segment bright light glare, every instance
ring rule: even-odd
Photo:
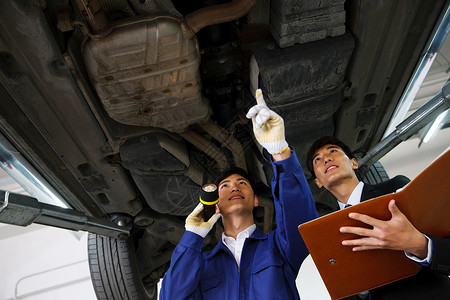
[[[423,143],[426,143],[439,131],[443,124],[444,118],[447,114],[449,110],[445,110],[447,111],[442,112],[435,120],[425,136],[423,140]]]

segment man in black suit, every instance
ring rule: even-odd
[[[402,250],[408,258],[422,265],[424,268],[416,275],[346,299],[369,299],[373,300],[384,299],[450,299],[450,241],[448,237],[444,239],[419,232],[409,221],[396,205],[395,200],[391,200],[388,207],[392,215],[391,219],[386,221],[376,219],[366,215],[355,213],[350,213],[349,217],[370,225],[374,228],[369,229],[360,227],[343,227],[339,230],[344,233],[353,233],[362,237],[358,239],[343,241],[343,245],[353,247],[352,251],[361,251],[375,249]],[[366,200],[397,191],[408,183],[409,179],[404,176],[397,176],[383,183],[371,185],[360,182],[356,175],[355,171],[358,167],[357,161],[350,149],[341,141],[333,137],[323,137],[314,142],[307,155],[307,165],[311,173],[315,177],[314,181],[319,188],[323,187],[330,191],[337,199],[340,210],[350,205],[354,205]]]

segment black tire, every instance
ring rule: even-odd
[[[370,184],[375,184],[389,180],[389,177],[384,168],[380,162],[375,162],[369,169],[366,173],[361,176],[363,182]]]
[[[88,255],[91,277],[97,298],[101,300],[126,300],[130,299],[149,300],[157,300],[157,288],[156,284],[149,286],[144,284],[141,279],[138,267],[132,239],[120,240],[89,233],[88,238]]]

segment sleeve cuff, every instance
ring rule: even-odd
[[[427,238],[428,242],[428,250],[427,257],[423,259],[420,259],[414,255],[408,252],[404,251],[405,255],[411,260],[418,263],[423,266],[430,266],[432,258],[433,243],[431,239],[428,236],[424,235]]]
[[[275,161],[271,158],[272,165],[274,174],[274,178],[279,177],[283,177],[288,176],[293,173],[299,168],[301,169],[301,167],[296,154],[295,150],[291,147],[292,151],[292,154],[286,159],[279,161]]]
[[[201,252],[203,246],[204,238],[197,234],[190,231],[185,231],[179,243],[177,244],[200,252]]]

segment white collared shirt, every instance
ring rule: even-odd
[[[359,182],[359,184],[355,187],[346,203],[341,203],[343,202],[338,201],[339,207],[340,209],[344,209],[347,204],[351,205],[355,205],[360,203],[362,192],[364,185],[364,183],[363,182]]]
[[[222,233],[222,240],[223,242],[231,252],[234,256],[238,267],[240,267],[240,263],[243,247],[246,239],[252,235],[256,228],[256,227],[255,223],[239,233],[236,239],[235,238],[226,236],[225,233]]]

